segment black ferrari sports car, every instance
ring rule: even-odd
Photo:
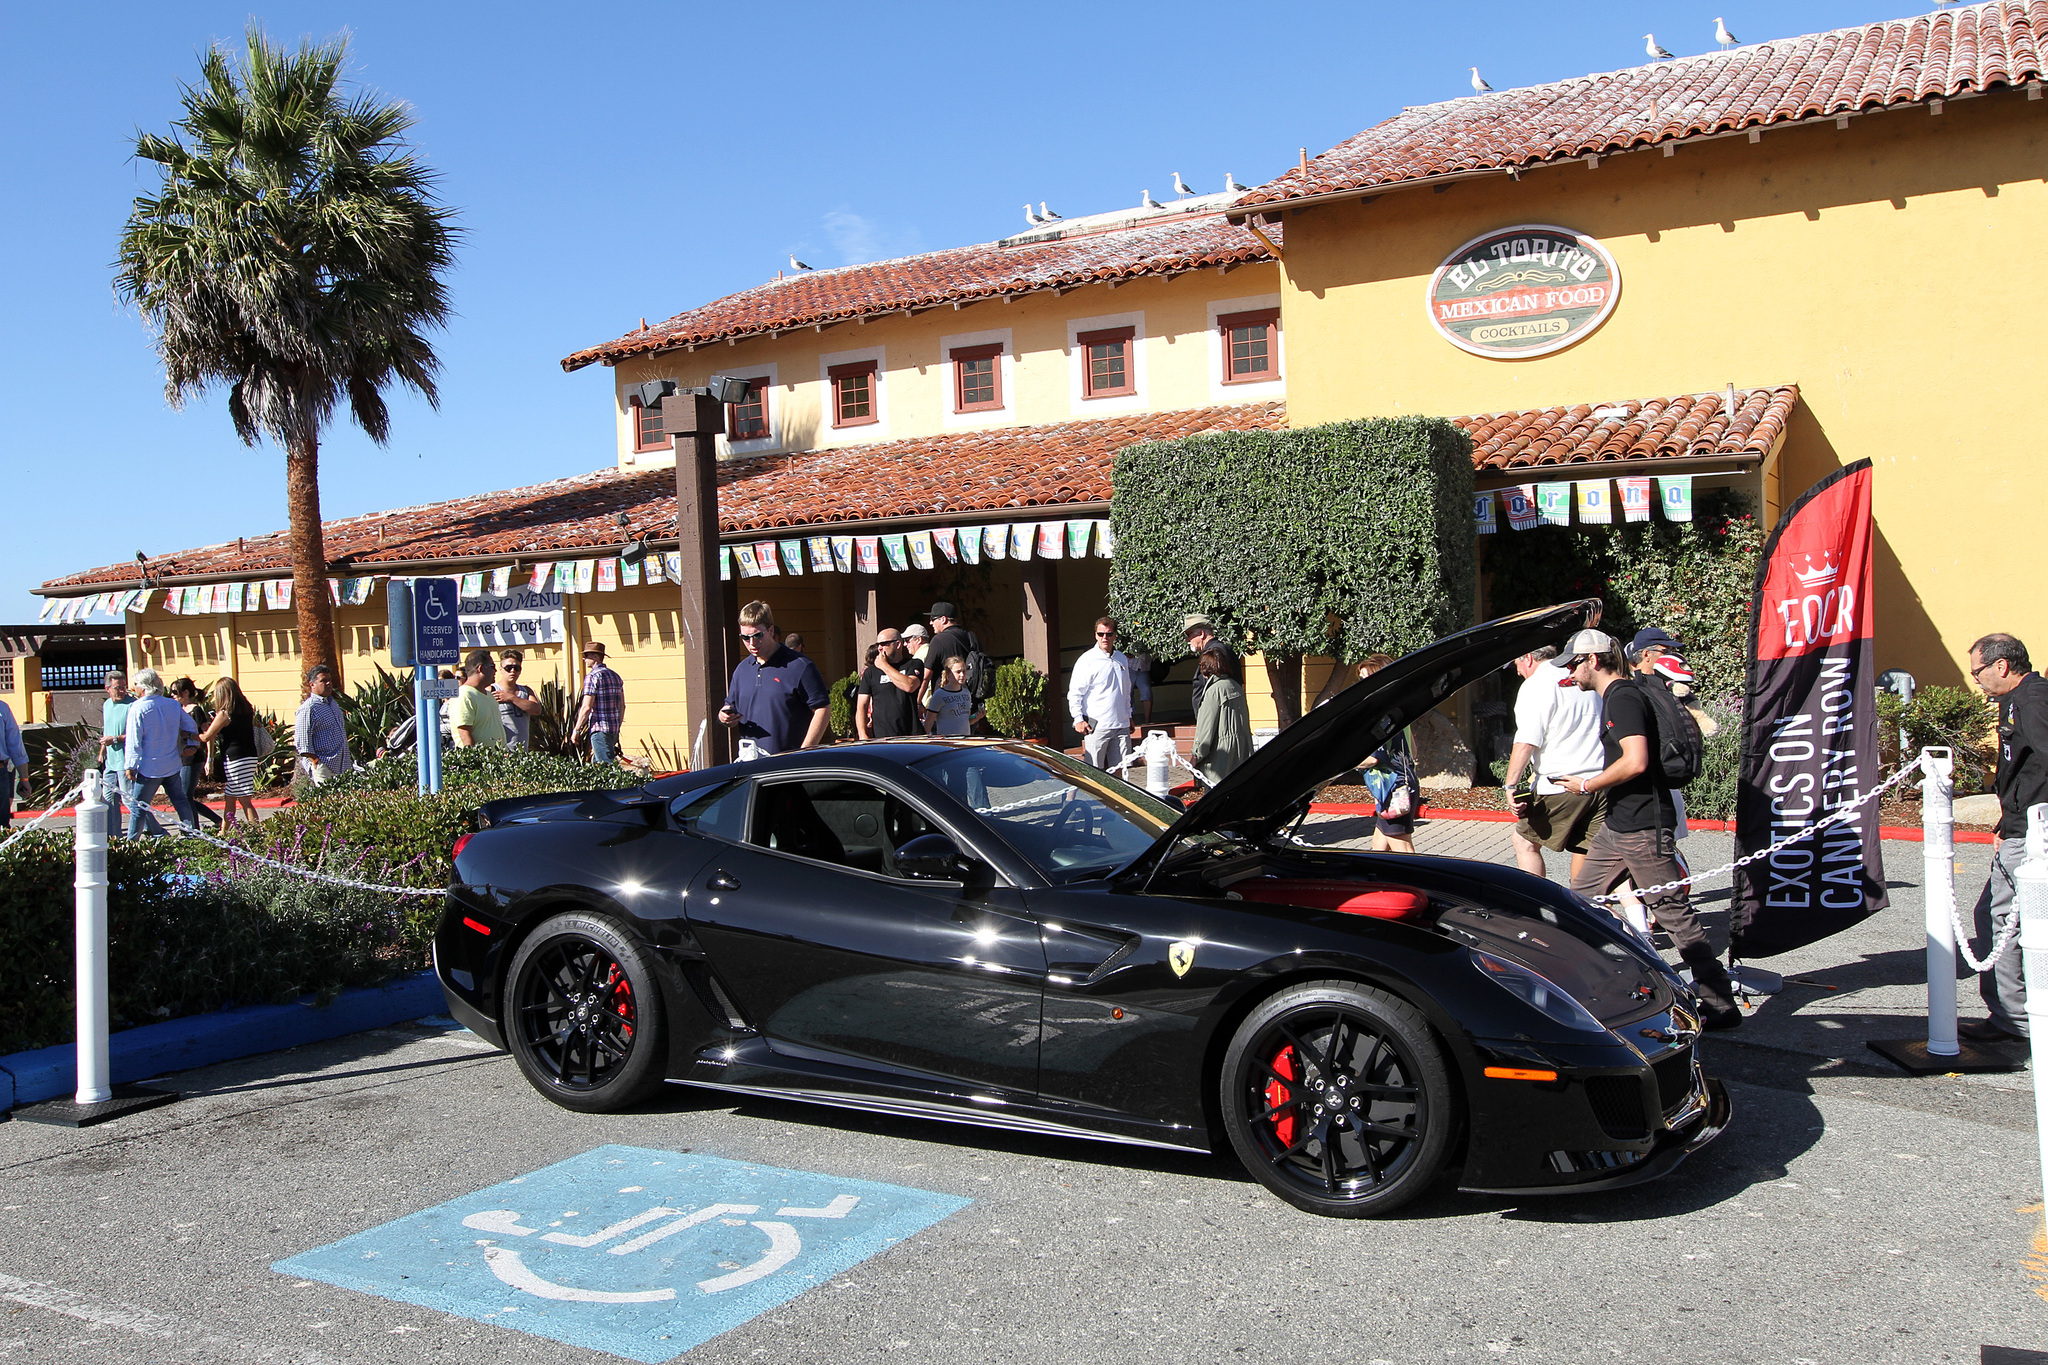
[[[1204,1151],[1228,1145],[1269,1190],[1305,1211],[1348,1218],[1390,1211],[1453,1170],[1463,1189],[1522,1194],[1611,1188],[1660,1176],[1720,1133],[1730,1117],[1725,1093],[1697,1063],[1698,1008],[1685,983],[1629,926],[1558,885],[1492,863],[1308,848],[1292,835],[1315,792],[1459,686],[1598,617],[1598,602],[1580,602],[1486,623],[1410,655],[1313,710],[1185,810],[1039,744],[906,738],[799,752],[662,779],[640,788],[494,802],[453,850],[456,878],[434,949],[454,1017],[509,1050],[536,1090],[565,1108],[605,1112],[638,1103],[666,1082],[1024,1131]]]

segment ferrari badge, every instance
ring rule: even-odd
[[[1169,946],[1167,955],[1168,963],[1177,977],[1184,977],[1192,966],[1195,954],[1196,944],[1184,940],[1174,942]]]

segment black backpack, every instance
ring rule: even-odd
[[[1675,789],[1682,788],[1700,775],[1704,764],[1704,739],[1695,719],[1666,686],[1659,682],[1637,680],[1636,685],[1645,694],[1655,718],[1656,734],[1653,744],[1653,762],[1664,786]]]
[[[976,703],[986,702],[993,695],[996,668],[993,662],[982,649],[978,638],[970,632],[968,636],[968,648],[964,658],[966,675],[965,688]]]

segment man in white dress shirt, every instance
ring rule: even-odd
[[[1601,709],[1597,695],[1580,690],[1554,660],[1559,650],[1545,646],[1515,659],[1511,665],[1523,680],[1515,705],[1515,734],[1506,776],[1509,804],[1519,819],[1509,835],[1520,868],[1537,876],[1546,875],[1542,849],[1571,853],[1571,874],[1579,872],[1590,839],[1602,824],[1598,797],[1568,792],[1550,778],[1591,776],[1606,768],[1601,739]],[[1518,800],[1515,791],[1526,772],[1533,777],[1533,792]]]
[[[1131,678],[1128,658],[1116,648],[1117,622],[1106,615],[1094,624],[1094,647],[1083,654],[1072,670],[1067,700],[1076,732],[1083,736],[1085,761],[1100,769],[1114,770],[1123,763],[1129,748],[1131,720]]]

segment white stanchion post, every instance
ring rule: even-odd
[[[1143,744],[1144,760],[1147,766],[1146,789],[1152,795],[1162,797],[1168,796],[1173,786],[1171,768],[1176,749],[1171,730],[1156,728],[1147,732]]]
[[[1953,815],[1953,756],[1950,748],[1923,748],[1920,760],[1925,779],[1922,788],[1923,859],[1927,978],[1928,1020],[1927,1053],[1940,1057],[1958,1057],[1956,948],[1953,925],[1955,905]]]
[[[2038,1079],[2048,1061],[2042,1050],[2044,1038],[2048,1038],[2048,804],[2036,804],[2029,809],[2025,860],[2015,873],[2016,911],[2020,916],[2019,945],[2022,951],[2033,1073]],[[2034,1085],[2038,1135],[2043,1159],[2044,1191],[2048,1191],[2048,1086]]]
[[[76,1105],[100,1104],[111,1098],[109,1035],[107,892],[108,808],[103,799],[99,774],[90,772],[85,775],[82,798],[75,803],[76,993]]]

